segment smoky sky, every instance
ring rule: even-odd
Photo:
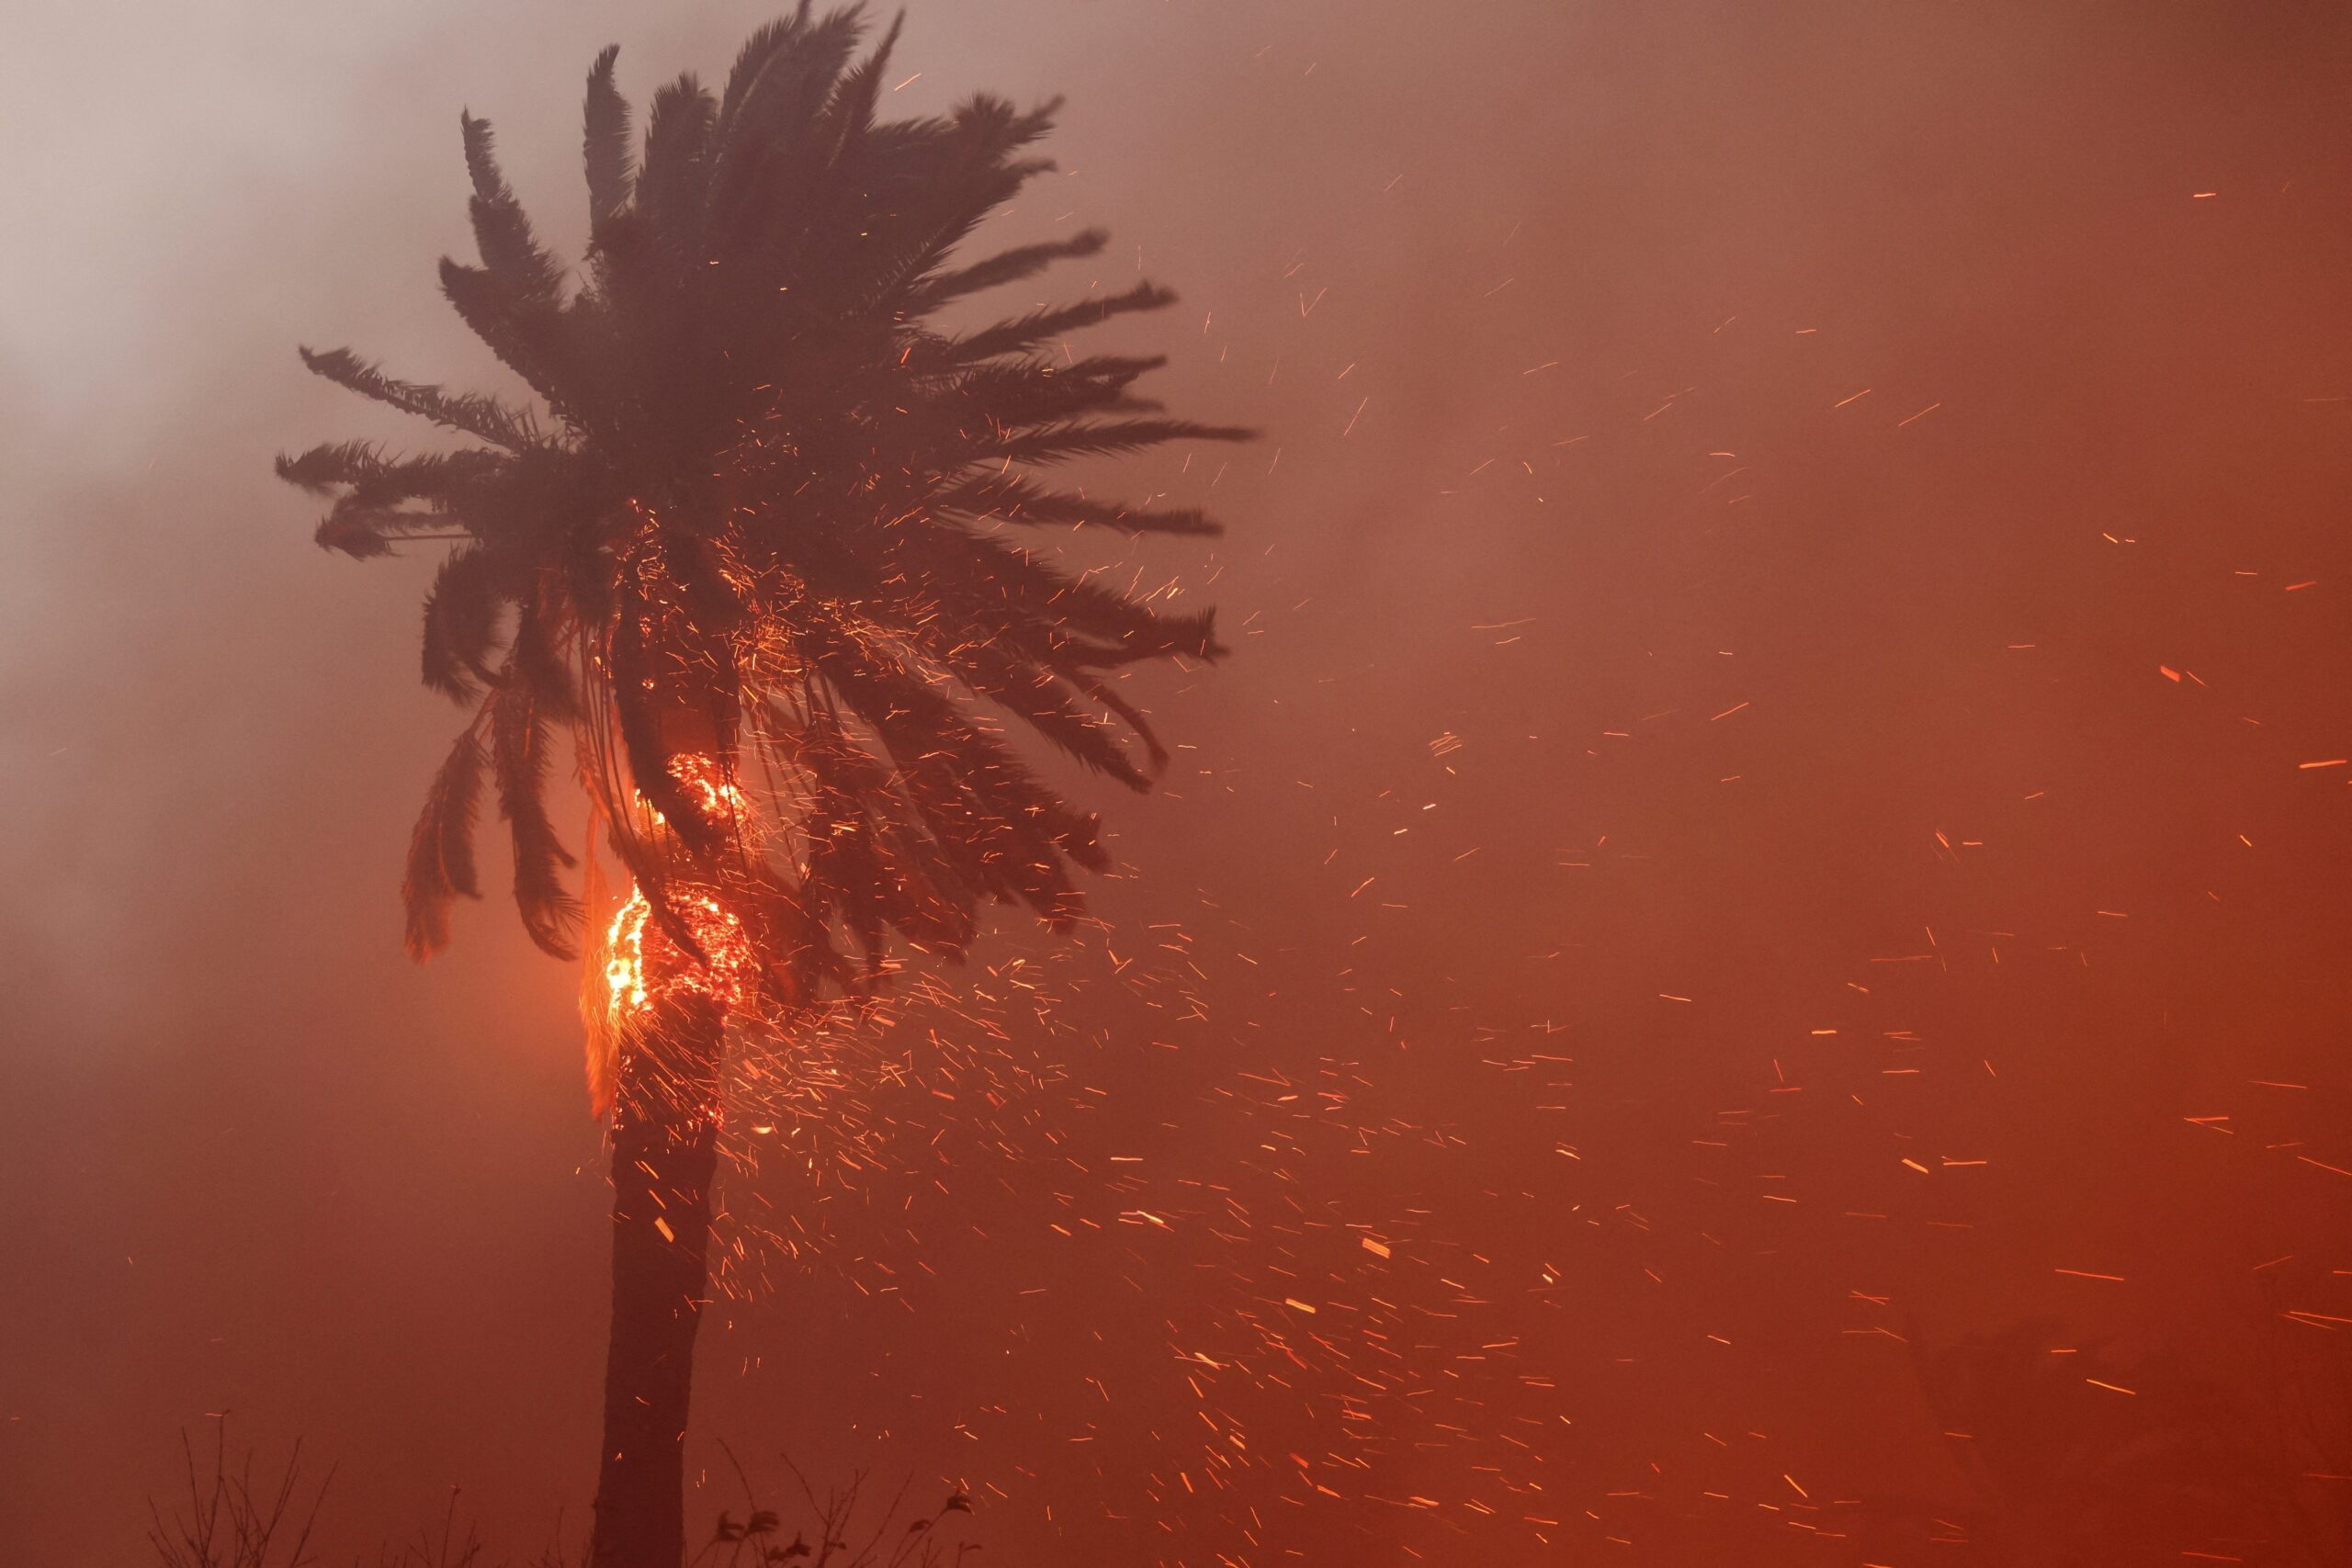
[[[974,89],[1068,100],[1041,178],[1001,232],[1113,231],[1058,292],[1162,279],[1182,303],[1079,345],[1164,348],[1172,408],[1265,432],[1246,449],[1171,450],[1087,480],[1214,510],[1224,538],[1069,549],[1218,610],[1231,660],[1146,688],[1177,761],[1153,797],[1102,795],[1122,870],[1094,890],[1104,927],[1070,956],[1012,921],[957,975],[988,1018],[910,1009],[901,1055],[928,1077],[865,1097],[862,1164],[765,1156],[729,1187],[737,1272],[704,1334],[690,1517],[742,1504],[725,1457],[971,1490],[989,1562],[1793,1562],[1923,1560],[1928,1517],[1972,1506],[1972,1479],[1918,1374],[1930,1348],[2035,1321],[2154,1380],[2115,1401],[2218,1387],[2256,1428],[2280,1418],[2258,1371],[2278,1334],[2352,1317],[2346,870],[2352,870],[2352,28],[2336,6],[1138,0],[922,0],[910,7],[891,112],[933,112]],[[351,345],[413,378],[503,384],[433,290],[434,259],[467,251],[458,112],[485,114],[542,235],[578,254],[580,82],[607,41],[637,101],[682,68],[718,74],[763,6],[14,4],[0,10],[0,109],[15,171],[0,228],[0,1555],[64,1568],[131,1561],[183,1427],[336,1461],[329,1544],[364,1552],[460,1504],[518,1551],[587,1506],[604,1330],[605,1204],[568,970],[536,955],[494,889],[427,968],[400,954],[397,858],[454,713],[416,682],[414,636],[430,557],[365,565],[321,553],[270,457],[328,437],[414,435],[300,372],[294,345]],[[2184,1522],[2167,1548],[2299,1561]]]

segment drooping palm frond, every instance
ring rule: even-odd
[[[1167,760],[1143,713],[1105,677],[1135,662],[1217,658],[1210,617],[1177,615],[1009,541],[1008,525],[1207,536],[1216,526],[1195,510],[1127,505],[1043,483],[1034,471],[1059,461],[1250,434],[1165,415],[1133,388],[1161,358],[1061,353],[1066,335],[1174,299],[1151,282],[973,328],[938,322],[942,309],[1103,249],[1099,230],[957,260],[964,243],[1048,164],[1032,152],[1053,116],[983,94],[940,117],[883,122],[875,114],[897,23],[865,55],[858,7],[818,15],[807,5],[752,34],[716,95],[689,73],[657,92],[637,143],[610,49],[588,73],[582,137],[592,232],[577,282],[543,245],[498,165],[489,123],[460,117],[478,263],[442,262],[449,303],[538,400],[540,411],[394,378],[346,351],[302,354],[317,375],[480,443],[409,457],[346,442],[279,459],[282,478],[331,499],[318,542],[364,559],[420,537],[458,539],[425,601],[424,678],[479,712],[435,781],[409,856],[409,948],[421,958],[446,942],[454,897],[477,893],[470,831],[485,772],[514,844],[515,895],[533,939],[553,953],[576,953],[582,920],[547,799],[551,730],[572,729],[603,833],[677,952],[701,958],[713,909],[757,942],[767,996],[790,1006],[884,964],[892,942],[953,954],[973,939],[980,903],[1008,900],[1065,925],[1083,908],[1073,873],[1106,863],[1095,824],[1025,763],[1011,737],[1025,732],[1090,770],[1141,790]]]
[[[434,780],[412,838],[403,890],[407,919],[405,944],[412,954],[421,959],[445,946],[449,939],[449,914],[456,897],[480,897],[472,844],[484,754],[472,728],[462,733]]]

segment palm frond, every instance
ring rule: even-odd
[[[906,17],[901,9],[866,58],[842,74],[826,107],[816,148],[827,171],[837,170],[855,154],[873,126],[873,117],[884,76]]]
[[[560,873],[575,863],[551,825],[546,797],[548,771],[547,716],[537,694],[510,662],[490,701],[492,769],[503,815],[509,826],[514,862],[514,895],[526,931],[536,944],[554,957],[569,960],[579,956],[574,936],[581,920],[580,905],[563,886]]]
[[[757,27],[739,51],[725,86],[719,108],[720,120],[731,120],[763,75],[780,57],[786,56],[808,29],[814,0],[800,0],[793,13]]]
[[[412,958],[422,963],[447,946],[450,938],[450,913],[457,896],[480,898],[472,846],[485,754],[470,727],[458,739],[447,760],[436,772],[412,836],[401,894],[406,918],[404,946]]]
[[[561,273],[551,256],[537,244],[526,213],[497,167],[492,128],[487,120],[461,113],[461,133],[473,192],[468,208],[483,266],[502,283],[521,307],[544,307],[560,301]]]
[[[693,73],[686,73],[658,91],[651,103],[636,189],[636,206],[681,262],[698,261],[708,178],[708,160],[718,106]]]
[[[591,233],[619,214],[630,204],[634,178],[630,107],[616,86],[615,74],[618,46],[614,44],[599,53],[588,77],[583,112],[583,162],[589,196]]]
[[[502,274],[443,258],[438,271],[444,296],[472,332],[560,416],[572,417],[577,407],[562,324],[562,312],[553,299],[516,286]]]
[[[377,365],[364,360],[344,348],[317,353],[306,347],[299,351],[304,365],[315,374],[368,398],[514,451],[540,446],[543,438],[528,411],[512,409],[489,394],[449,394],[438,387],[400,380],[384,374]]]
[[[530,687],[540,713],[550,722],[568,725],[577,722],[582,715],[581,698],[563,640],[560,612],[553,597],[542,589],[523,601],[517,614],[512,646],[512,673]]]
[[[971,450],[977,459],[1007,459],[1020,463],[1046,464],[1080,457],[1131,451],[1174,441],[1245,442],[1255,439],[1257,432],[1242,427],[1207,425],[1179,420],[1146,420],[1113,423],[1070,422],[979,440]]]
[[[379,444],[364,440],[320,444],[299,455],[279,455],[274,465],[277,478],[317,494],[358,483],[376,475],[384,465]]]
[[[1019,525],[1073,527],[1097,525],[1136,534],[1156,533],[1206,536],[1221,535],[1223,528],[1197,509],[1136,507],[1041,488],[1021,474],[992,474],[944,490],[933,504],[940,513],[981,521],[994,519]]]
[[[444,558],[424,600],[422,670],[424,684],[458,701],[472,699],[493,677],[487,661],[497,648],[502,599],[499,580],[503,563],[491,550],[470,546],[456,549]]]
[[[1176,302],[1176,294],[1158,285],[1145,281],[1119,293],[1071,306],[1041,309],[964,337],[945,340],[933,353],[917,355],[920,365],[939,361],[954,364],[969,364],[996,355],[1023,352],[1070,331],[1102,322],[1115,315],[1162,309]]]
[[[938,274],[916,290],[916,299],[924,308],[933,308],[985,289],[1023,280],[1038,275],[1057,261],[1091,256],[1101,252],[1108,242],[1108,231],[1089,228],[1067,239],[1027,245],[1002,252],[969,265]]]

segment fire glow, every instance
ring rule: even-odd
[[[752,942],[741,921],[708,890],[682,888],[675,893],[673,906],[704,953],[700,960],[680,949],[651,919],[651,907],[641,889],[634,887],[606,929],[603,968],[606,987],[606,1021],[617,1026],[640,1017],[663,998],[683,992],[716,997],[729,1013],[748,1010],[756,997],[758,963]]]

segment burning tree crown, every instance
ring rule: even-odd
[[[605,943],[659,942],[733,996],[786,1008],[880,971],[894,936],[924,952],[960,952],[985,900],[1017,901],[1061,925],[1080,908],[1070,868],[1103,865],[1094,818],[1066,802],[1015,754],[1001,717],[1010,715],[1085,765],[1141,791],[1166,759],[1145,716],[1110,683],[1129,664],[1218,656],[1210,619],[1061,566],[1012,542],[1017,528],[1076,526],[1189,536],[1216,531],[1197,511],[1125,505],[1044,484],[1029,471],[1072,458],[1249,433],[1171,419],[1129,389],[1162,357],[1069,355],[1069,332],[1173,300],[1149,282],[960,332],[933,323],[956,301],[1103,248],[1096,230],[952,264],[961,242],[1051,163],[1029,153],[1055,112],[979,95],[941,118],[876,119],[896,22],[864,58],[856,7],[814,18],[807,6],[754,34],[716,96],[687,73],[655,94],[639,149],[606,49],[587,78],[584,152],[592,223],[583,276],[574,283],[540,243],[495,163],[487,122],[460,118],[481,265],[443,259],[441,288],[462,319],[536,395],[537,408],[395,379],[347,351],[302,352],[311,370],[473,440],[458,449],[395,457],[368,443],[329,444],[278,461],[283,479],[332,498],[317,540],[364,559],[414,540],[455,541],[424,603],[423,678],[473,712],[432,784],[407,857],[407,946],[421,960],[446,944],[456,896],[480,897],[472,834],[485,773],[514,840],[514,892],[531,937],[551,954],[576,956],[584,918],[546,800],[553,735],[569,728],[590,803],[589,902],[599,832],[636,885]]]

